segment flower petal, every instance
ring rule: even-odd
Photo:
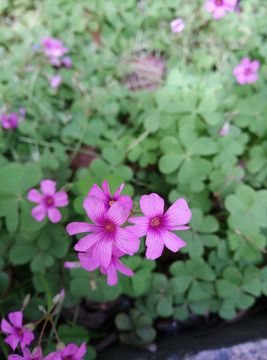
[[[23,356],[18,355],[14,354],[8,356],[8,360],[25,360],[25,357]]]
[[[66,228],[67,231],[69,235],[72,235],[80,233],[88,232],[92,231],[96,231],[97,228],[99,228],[95,225],[84,222],[73,222],[69,224],[68,224]]]
[[[164,200],[157,194],[153,193],[149,195],[143,195],[140,200],[140,205],[141,209],[145,216],[151,219],[152,218],[162,216],[164,211]]]
[[[258,60],[255,60],[251,62],[250,67],[252,71],[258,71],[258,70],[260,66],[260,64]]]
[[[121,206],[119,202],[116,202],[112,204],[106,214],[106,219],[112,223],[113,224],[119,226],[126,222],[130,212],[129,208],[123,207]]]
[[[86,351],[86,347],[85,342],[83,342],[78,350],[75,355],[75,357],[79,359],[83,357],[85,355]]]
[[[214,2],[210,1],[206,1],[204,5],[206,9],[207,12],[213,12],[215,8]]]
[[[92,250],[92,256],[96,258],[96,260],[100,262],[101,266],[102,266],[107,269],[111,262],[112,254],[112,248],[113,246],[112,241],[105,239],[103,239],[95,244]]]
[[[8,322],[5,318],[3,318],[1,324],[1,330],[6,333],[11,334],[12,334],[16,331],[15,330]]]
[[[103,224],[105,220],[104,216],[106,212],[106,209],[103,201],[94,196],[93,197],[89,196],[84,199],[83,206],[87,214],[87,215],[94,223],[99,224]]]
[[[131,223],[135,224],[135,226],[127,226],[127,229],[133,232],[139,237],[141,237],[147,234],[149,228],[149,224],[150,220],[143,216],[141,217],[132,217],[128,219],[128,222]]]
[[[107,197],[107,195],[97,186],[99,185],[94,184],[88,194],[88,196],[93,196],[98,198],[99,199],[104,200],[102,201],[107,202],[109,201],[109,197]]]
[[[39,222],[43,220],[46,214],[47,209],[46,208],[42,203],[32,209],[31,211],[31,215]]]
[[[186,230],[190,229],[190,226],[176,226],[172,227],[168,227],[168,230]]]
[[[234,76],[238,76],[239,74],[243,74],[244,70],[244,67],[242,65],[238,65],[234,68],[233,73]]]
[[[114,194],[113,199],[117,201],[123,188],[125,184],[123,184],[125,183],[121,184]]]
[[[225,16],[226,12],[224,8],[222,7],[216,7],[213,13],[214,20],[215,19],[219,19]]]
[[[92,255],[92,253],[78,253],[78,256],[81,263],[81,266],[85,269],[89,271],[93,271],[94,270],[100,266],[100,262],[95,258]]]
[[[250,58],[244,58],[241,60],[241,64],[243,67],[247,67],[250,66]]]
[[[190,221],[192,214],[185,199],[181,198],[180,198],[173,203],[164,215],[163,217],[164,221],[164,226],[169,229],[169,226],[174,226],[187,224]]]
[[[70,344],[66,346],[62,352],[61,355],[63,359],[66,357],[70,358],[70,356],[71,355],[75,355],[78,350],[78,346],[74,344]],[[74,357],[75,356],[71,356],[73,359]]]
[[[240,85],[244,85],[246,82],[246,76],[243,74],[241,74],[237,76],[237,81]]]
[[[128,276],[134,276],[134,275],[133,271],[120,262],[118,258],[113,258],[114,264],[116,269],[121,273]]]
[[[163,229],[161,231],[161,238],[167,248],[173,252],[177,252],[180,248],[185,246],[187,245],[186,242],[181,239],[176,235],[170,231]]]
[[[251,83],[254,82],[258,79],[258,75],[255,73],[250,73],[252,74],[247,75],[246,79],[247,83]]]
[[[155,259],[160,257],[161,256],[163,251],[164,245],[163,241],[162,241],[160,232],[154,230],[150,230],[147,235],[146,239],[146,243],[145,243],[147,247],[146,254],[147,259],[155,260]]]
[[[112,198],[110,192],[108,183],[106,180],[102,183],[102,187],[104,192],[106,196],[110,199]]]
[[[34,335],[33,333],[28,331],[23,327],[23,333],[21,341],[21,347],[24,347],[25,345],[29,345],[32,341],[34,339]]]
[[[69,204],[68,200],[68,196],[66,192],[64,191],[60,191],[54,194],[54,203],[56,207],[68,206],[67,205]]]
[[[43,197],[36,189],[31,189],[28,193],[27,198],[28,200],[36,203],[40,203],[42,201]]]
[[[59,210],[55,207],[51,208],[48,208],[48,216],[49,220],[53,223],[56,223],[60,221],[62,217],[62,216]]]
[[[51,195],[55,194],[56,186],[56,182],[51,180],[42,180],[40,184],[41,189],[44,195]]]
[[[13,351],[14,352],[21,338],[18,334],[14,334],[10,335],[6,338],[3,340],[8,344],[9,344]]]
[[[126,228],[118,228],[116,231],[114,239],[114,245],[121,251],[125,254],[133,255],[134,253],[138,251],[140,244],[140,239],[132,232]]]
[[[22,312],[18,311],[17,312],[13,312],[8,314],[8,317],[11,323],[17,328],[22,328],[22,322],[23,316]]]
[[[94,233],[86,235],[85,237],[81,238],[78,242],[74,247],[75,250],[78,251],[86,252],[97,242],[102,240],[105,234],[102,230],[102,232],[99,231]]]
[[[133,206],[133,203],[131,198],[129,197],[131,196],[126,195],[123,195],[119,196],[117,200],[121,206],[125,207],[131,210]]]
[[[107,269],[106,268],[107,279],[107,283],[109,286],[113,286],[118,282],[118,278],[116,269],[112,261],[111,263]]]

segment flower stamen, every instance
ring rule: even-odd
[[[153,218],[150,222],[150,223],[152,227],[156,227],[160,225],[160,218],[158,217]]]
[[[114,231],[114,225],[112,223],[108,222],[107,222],[105,226],[105,229],[111,232]]]
[[[114,202],[115,204],[115,200],[110,200],[108,204],[109,204],[110,207]]]

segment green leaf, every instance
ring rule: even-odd
[[[167,286],[168,282],[168,281],[167,277],[163,274],[154,274],[152,281],[152,283],[153,287],[157,290],[165,290]]]
[[[11,249],[11,250],[9,254],[9,258],[12,264],[15,265],[21,265],[26,263],[30,261],[34,255],[35,251],[35,246],[30,244],[24,243],[23,245],[15,244]]]
[[[133,327],[131,322],[128,316],[124,313],[118,313],[115,319],[115,323],[118,329],[123,330],[132,330]]]
[[[217,291],[219,297],[227,297],[231,295],[237,291],[238,289],[236,285],[229,281],[225,279],[217,279],[215,283],[215,284]]]
[[[173,311],[172,304],[172,296],[162,296],[159,300],[157,304],[156,311],[157,309],[157,314],[162,317],[167,317],[171,316]]]
[[[200,137],[202,138],[198,138],[191,146],[189,151],[191,155],[210,155],[218,152],[218,147],[216,143],[211,138],[205,137]]]
[[[85,328],[79,325],[75,324],[71,327],[65,324],[62,324],[58,326],[58,334],[60,338],[60,340],[66,344],[74,343],[75,344],[79,346],[84,342],[87,343],[89,339],[88,330]]]
[[[121,164],[124,157],[124,154],[122,150],[114,147],[105,147],[103,150],[103,157],[112,165],[117,165]]]
[[[166,154],[161,157],[159,161],[159,170],[164,174],[169,174],[173,172],[178,169],[184,158],[183,155],[179,154]]]
[[[205,115],[206,111],[208,113],[214,112],[217,109],[218,105],[217,99],[216,98],[212,92],[208,92],[210,93],[206,93],[202,96],[198,109],[199,114],[200,113],[204,113]]]
[[[156,333],[155,329],[154,329],[150,327],[146,327],[144,328],[137,328],[136,331],[137,335],[146,343],[151,343],[156,337]]]
[[[184,321],[182,320],[187,320],[189,316],[189,312],[187,306],[185,305],[180,305],[182,306],[177,306],[173,308],[173,315],[174,319]]]
[[[183,276],[177,276],[179,277],[172,278],[169,280],[167,288],[167,293],[170,295],[176,295],[184,293],[188,288],[192,280],[191,281],[191,277]]]
[[[211,297],[210,296],[207,292],[205,292],[203,291],[201,287],[199,282],[195,281],[194,280],[189,290],[187,297],[188,301],[200,301],[205,300]]]
[[[4,194],[19,195],[20,195],[21,191],[21,181],[23,174],[23,166],[20,164],[16,163],[12,163],[4,167],[0,170],[0,193]]]

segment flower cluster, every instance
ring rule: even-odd
[[[5,114],[2,114],[0,118],[1,120],[1,124],[4,129],[9,129],[13,131],[14,129],[18,127],[20,121],[21,121],[25,118],[26,114],[26,111],[24,107],[20,107],[20,114],[14,112],[9,115]]]
[[[118,282],[117,271],[129,276],[134,276],[133,272],[120,262],[119,258],[126,254],[132,255],[138,251],[140,242],[139,237],[146,235],[146,257],[149,259],[155,259],[161,256],[164,246],[176,253],[180,248],[186,245],[185,242],[169,230],[185,230],[189,228],[188,226],[181,226],[189,222],[191,216],[191,212],[185,200],[179,198],[164,215],[164,200],[156,194],[145,195],[141,197],[140,204],[144,217],[138,217],[130,216],[136,214],[132,209],[132,199],[126,195],[120,195],[124,185],[123,183],[118,189],[112,198],[107,181],[102,183],[103,191],[95,184],[91,189],[84,201],[83,205],[88,217],[92,220],[94,224],[90,224],[85,222],[74,222],[67,225],[67,232],[71,235],[89,232],[91,233],[81,238],[75,246],[82,267],[91,272],[100,266],[100,272],[107,275],[107,283],[112,286]],[[135,225],[126,226],[127,221]]]

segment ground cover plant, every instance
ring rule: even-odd
[[[51,0],[8,0],[0,2],[0,59],[1,63],[0,84],[0,298],[1,323],[0,348],[7,359],[93,359],[103,344],[116,336],[124,343],[139,347],[150,346],[156,339],[158,324],[163,320],[186,324],[197,317],[233,319],[252,307],[259,297],[267,295],[266,237],[267,217],[267,124],[266,117],[267,41],[266,26],[267,4],[258,0],[209,0],[205,1],[115,0],[81,1]]]

